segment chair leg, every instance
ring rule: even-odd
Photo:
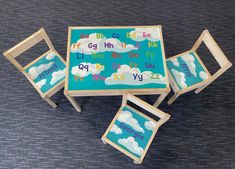
[[[104,144],[107,144],[104,139],[103,136],[101,139]]]
[[[167,101],[168,105],[170,105],[181,95],[179,93],[175,93],[168,101],[168,103]]]
[[[142,160],[137,160],[139,161],[133,160],[133,163],[136,164],[141,164],[142,162]]]
[[[156,101],[153,106],[157,108],[165,98],[168,94],[169,93],[164,93],[160,95]]]
[[[54,108],[57,108],[57,106],[51,99],[46,97],[46,98],[43,99]]]

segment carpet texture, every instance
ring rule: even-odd
[[[191,169],[195,168],[218,169],[235,169],[235,91],[234,66],[198,95],[190,92],[179,97],[173,105],[169,106],[165,103],[172,93],[163,102],[159,108],[171,114],[171,119],[160,128],[142,164],[134,165],[131,159],[109,145],[104,145],[100,139],[120,106],[121,102],[121,96],[109,97],[80,97],[76,98],[82,107],[82,113],[77,113],[65,97],[62,90],[52,98],[60,105],[57,109],[52,109],[39,95],[26,79],[2,54],[6,50],[30,35],[41,27],[45,28],[58,52],[65,58],[67,41],[67,26],[131,25],[162,25],[166,56],[168,57],[190,49],[202,31],[207,27],[231,62],[235,64],[235,1],[225,1],[214,0],[200,1],[193,1],[181,0],[173,1],[165,0],[159,1],[151,0],[147,1],[137,0],[130,1],[126,0],[72,1],[56,0],[52,1],[40,0],[18,1],[14,0],[8,1],[0,0],[0,135],[0,168],[8,169],[15,168],[20,169],[31,168],[61,168],[102,169],[118,168],[127,169],[132,168],[145,169],[157,168],[172,169]],[[215,72],[219,67],[206,48],[201,46],[199,54],[211,72]],[[40,53],[31,50],[19,58],[21,63],[27,63],[37,57]],[[158,96],[152,95],[139,97],[152,105]],[[40,45],[34,49],[46,50],[45,45]]]

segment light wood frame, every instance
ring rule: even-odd
[[[183,94],[193,90],[196,89],[195,92],[197,94],[200,92],[221,75],[232,66],[232,64],[227,58],[216,42],[211,35],[207,29],[201,33],[201,34],[193,46],[189,51],[182,53],[179,54],[169,58],[167,60],[180,56],[187,53],[193,52],[202,66],[206,72],[209,78],[201,82],[197,83],[193,85],[180,90],[176,82],[172,76],[169,70],[168,71],[169,78],[171,87],[174,91],[174,95],[167,101],[169,105],[173,103],[179,96]],[[220,66],[220,69],[216,71],[213,75],[211,75],[199,57],[196,51],[198,48],[202,43],[203,41],[207,47]]]
[[[133,162],[136,164],[141,164],[148,150],[159,127],[164,124],[168,119],[169,121],[170,116],[169,114],[162,111],[147,103],[133,95],[129,93],[126,93],[123,95],[122,104],[114,118],[110,124],[108,128],[104,134],[101,139],[105,145],[107,143],[114,147],[126,155],[134,160]],[[153,131],[153,133],[150,138],[147,144],[143,154],[139,159],[127,151],[122,148],[118,146],[107,138],[107,135],[109,132],[114,123],[117,119],[122,111],[123,107],[126,107],[130,109],[147,119],[153,121],[157,124],[157,126]],[[135,104],[149,112],[159,118],[159,120],[157,121],[151,118],[137,110],[127,104],[128,100],[129,101]]]
[[[54,108],[58,107],[57,106],[51,99],[50,97],[52,96],[64,87],[64,78],[61,82],[54,86],[49,90],[45,93],[43,93],[31,78],[25,70],[32,65],[51,52],[54,52],[64,64],[66,64],[64,60],[55,49],[46,32],[42,27],[41,29],[40,29],[29,37],[19,43],[10,49],[6,51],[3,53],[6,58],[16,67],[21,71],[30,82],[33,86],[38,92],[44,100]],[[38,43],[42,41],[43,40],[45,40],[46,43],[49,48],[49,50],[31,62],[25,66],[24,67],[16,60],[16,56],[17,57],[27,50],[29,49]]]
[[[147,94],[147,95],[160,94],[160,95],[154,104],[155,107],[158,107],[171,90],[169,84],[169,82],[167,70],[165,53],[163,40],[162,33],[162,26],[160,25],[155,25],[151,26],[88,26],[82,26],[68,27],[68,34],[67,53],[66,64],[67,66],[65,82],[65,86],[64,93],[65,95],[74,107],[78,112],[82,112],[80,107],[74,98],[74,97],[79,96],[103,96],[118,95],[122,95],[126,92],[129,92],[136,95],[140,95]],[[150,89],[141,89],[115,90],[112,89],[108,90],[68,90],[68,83],[70,56],[70,49],[71,31],[74,29],[91,29],[100,28],[104,29],[117,28],[121,29],[130,28],[154,28],[152,27],[160,28],[161,42],[162,53],[164,65],[164,69],[166,80],[166,88],[160,89],[154,89],[156,88]]]

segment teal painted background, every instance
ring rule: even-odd
[[[175,65],[172,60],[173,59],[168,59],[167,62],[167,66],[170,71],[170,72],[177,84],[180,90],[181,89],[182,89],[193,85],[203,81],[203,80],[207,79],[207,75],[206,75],[205,71],[202,66],[199,62],[197,58],[193,52],[188,53],[192,56],[187,55],[187,59],[188,57],[192,57],[194,58],[188,65],[182,58],[182,56],[177,57],[177,61],[175,61]],[[189,68],[194,69],[194,72],[192,73]],[[179,73],[174,74],[173,70],[175,70]],[[180,75],[184,74],[184,78]],[[177,62],[179,63],[176,63]]]
[[[112,38],[112,33],[118,33],[120,36],[119,40],[127,44],[131,44],[140,46],[140,50],[133,50],[129,52],[138,53],[138,58],[131,58],[128,56],[128,52],[122,53],[117,53],[123,57],[119,58],[112,58],[112,52],[101,52],[96,54],[103,54],[104,58],[102,59],[94,58],[93,59],[91,55],[87,54],[82,55],[81,51],[76,53],[70,52],[70,60],[69,75],[68,90],[87,90],[120,89],[135,89],[142,88],[140,89],[147,88],[166,88],[166,84],[161,84],[151,83],[140,85],[124,84],[106,85],[104,79],[111,76],[113,72],[114,73],[118,71],[113,69],[113,64],[120,65],[126,64],[127,66],[131,62],[138,64],[138,68],[139,68],[141,72],[146,71],[150,71],[160,74],[165,77],[161,47],[162,47],[160,41],[157,42],[158,48],[148,48],[147,46],[149,40],[145,40],[140,42],[137,42],[131,39],[126,37],[126,33],[135,30],[134,28],[129,28],[127,29],[100,29],[84,30],[72,29],[71,34],[71,42],[70,46],[75,43],[80,39],[81,34],[87,34],[89,35],[93,33],[100,33],[104,34],[106,38]],[[71,75],[72,67],[77,66],[82,62],[85,62],[94,64],[99,63],[104,66],[104,71],[101,71],[99,75],[100,75],[102,80],[93,80],[92,75],[85,76],[83,80],[75,80],[74,75]],[[145,62],[148,62],[155,65],[154,69],[149,69],[145,67]],[[146,50],[155,54],[155,56],[153,59],[149,56],[147,59],[146,55]]]
[[[40,83],[42,84],[38,86],[41,86],[40,90],[44,93],[45,93],[55,86],[65,78],[65,70],[66,66],[65,65],[54,53],[50,53],[51,55],[51,56],[48,60],[46,54],[45,57],[43,57],[38,61],[26,69],[25,71],[30,75],[30,72],[34,72],[34,77],[36,77],[32,80],[34,81],[36,85]],[[54,77],[52,77],[52,75],[54,72]]]
[[[133,123],[131,124],[126,121],[125,123],[124,121],[126,127],[130,128],[129,131],[121,127],[121,122],[117,119],[114,123],[116,126],[120,128],[122,132],[119,130],[118,134],[114,132],[110,131],[107,135],[106,137],[111,141],[120,147],[124,149],[136,157],[139,158],[142,156],[142,153],[136,153],[137,149],[139,148],[145,149],[148,142],[153,133],[152,130],[147,129],[145,123],[148,122],[149,122],[149,120],[138,114],[127,107],[123,107],[122,111],[129,111],[132,115],[132,119],[131,117]],[[134,132],[138,133],[142,136],[144,136],[144,139],[141,140],[140,138],[135,138],[135,142],[139,143],[138,144],[137,146],[133,146],[133,144],[129,143],[128,147],[123,145],[124,144],[120,144],[118,140],[121,139],[127,139],[129,136],[134,137]],[[144,133],[142,131],[134,129],[133,126],[133,125],[143,129]],[[133,124],[136,119],[138,124],[139,125],[135,125]],[[135,130],[131,133],[130,134],[130,129]],[[131,122],[130,118],[127,120],[130,120]]]

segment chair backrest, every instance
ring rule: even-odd
[[[23,67],[17,60],[16,62],[16,57],[18,56],[35,45],[43,40],[45,40],[45,41],[48,46],[50,50],[54,50],[54,47],[49,38],[46,32],[42,27],[41,29],[40,29],[29,37],[19,43],[7,51],[3,53],[5,57],[21,71],[22,72],[23,70],[24,72]]]
[[[229,68],[233,65],[232,64],[227,58],[221,49],[211,35],[208,30],[204,30],[193,46],[191,50],[194,51],[196,51],[203,41],[207,47],[218,63],[219,64],[221,68],[213,75],[212,74],[212,78],[210,82],[214,81],[217,78],[222,74]]]
[[[163,124],[168,120],[169,120],[170,116],[170,115],[162,111],[147,103],[133,95],[128,93],[125,93],[123,96],[122,102],[122,106],[123,106],[127,105],[127,101],[129,101],[135,104],[149,112],[158,117],[160,119],[157,122],[157,127],[159,127]]]

